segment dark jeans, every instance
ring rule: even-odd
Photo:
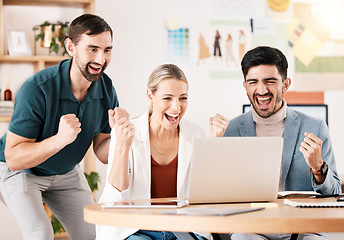
[[[139,230],[139,231],[128,237],[126,240],[178,240],[172,232],[157,231],[153,231]],[[197,237],[198,240],[206,240],[205,238],[197,234],[193,234]]]

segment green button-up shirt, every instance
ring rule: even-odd
[[[73,169],[83,158],[92,142],[93,138],[100,133],[110,133],[110,127],[108,123],[108,110],[118,106],[118,101],[116,92],[109,77],[105,73],[98,82],[92,83],[86,96],[81,103],[75,98],[71,88],[70,73],[71,59],[61,61],[58,65],[47,68],[35,74],[22,85],[17,94],[15,100],[15,104],[9,127],[9,131],[25,138],[36,139],[36,143],[55,135],[58,131],[60,117],[66,114],[74,113],[78,118],[81,123],[81,130],[74,142],[68,145],[62,149],[56,154],[37,166],[26,171],[37,175],[46,176],[66,173]],[[0,161],[5,161],[4,150],[6,135],[1,139],[0,146]]]

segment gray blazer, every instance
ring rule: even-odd
[[[341,185],[337,173],[335,159],[327,125],[322,121],[299,112],[287,107],[287,115],[285,121],[282,169],[283,191],[316,191],[323,194],[334,194],[341,193]],[[322,159],[328,164],[329,168],[324,184],[316,185],[313,181],[313,175],[308,175],[309,168],[302,154],[299,149],[304,138],[304,132],[312,133],[318,137],[323,141],[322,152]],[[239,137],[252,136],[256,136],[255,127],[251,110],[231,120],[223,137],[235,136]]]

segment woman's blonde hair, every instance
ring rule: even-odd
[[[177,66],[173,64],[163,64],[154,69],[149,78],[147,88],[151,90],[152,94],[156,92],[158,84],[163,80],[166,79],[173,79],[180,80],[184,82],[188,85],[188,82],[186,77],[183,71]]]

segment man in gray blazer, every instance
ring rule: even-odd
[[[314,191],[324,194],[337,194],[341,193],[341,185],[336,170],[335,159],[327,125],[322,121],[289,108],[283,98],[283,94],[287,91],[292,81],[287,76],[287,72],[288,64],[286,58],[280,50],[269,47],[257,47],[247,52],[243,58],[241,64],[244,77],[243,85],[250,101],[252,110],[237,117],[231,120],[224,134],[224,137],[235,136],[241,137],[250,136],[282,136],[284,139],[281,173],[279,187],[279,191]],[[249,234],[233,234],[231,239],[290,239],[290,234],[271,234],[267,235]],[[319,234],[306,234],[304,239],[327,239],[327,235],[323,233]]]

